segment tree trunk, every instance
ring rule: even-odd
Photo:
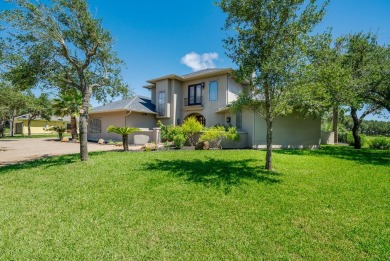
[[[14,123],[16,115],[16,110],[15,108],[12,112],[11,120],[10,125],[10,136],[13,137],[14,137],[14,131],[15,133],[14,129],[15,125],[14,127]]]
[[[28,136],[31,136],[31,121],[29,118],[28,123]]]
[[[269,119],[266,119],[267,123],[267,132],[266,136],[267,144],[266,159],[266,163],[265,167],[266,169],[271,171],[272,169],[272,141],[273,121]]]
[[[78,135],[77,130],[77,121],[75,116],[71,116],[71,133],[72,139],[73,141],[77,140],[78,136],[77,138]]]
[[[333,126],[334,138],[334,142],[335,144],[338,143],[338,122],[339,112],[338,107],[334,107],[333,110]]]
[[[123,147],[124,151],[128,151],[128,136],[129,135],[126,134],[122,135],[122,137]]]
[[[83,96],[82,109],[80,112],[79,124],[80,138],[80,157],[81,161],[88,161],[89,157],[88,156],[87,131],[88,133],[88,113],[89,103],[91,92],[86,86],[86,90],[83,92]]]
[[[354,140],[354,148],[357,149],[361,149],[362,145],[361,144],[361,140],[359,135],[359,131],[360,123],[359,119],[357,115],[357,109],[352,107],[351,108],[351,116],[353,121],[353,125],[352,132]]]

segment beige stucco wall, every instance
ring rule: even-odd
[[[295,113],[287,116],[279,117],[274,121],[273,128],[273,147],[278,148],[311,148],[319,146],[321,137],[321,120],[318,118],[308,118],[304,119]],[[248,142],[251,147],[262,148],[266,147],[266,122],[261,116],[252,112],[246,111],[243,114],[243,128],[248,134]]]
[[[167,79],[166,79],[156,82],[156,94],[155,101],[157,112],[158,110],[158,100],[160,91],[165,93],[165,99],[166,103],[165,110],[165,114],[163,118],[169,118],[171,115],[171,96],[172,92],[171,88],[169,88],[171,80]]]
[[[228,79],[227,92],[227,104],[231,103],[232,102],[237,99],[237,98],[239,94],[242,90],[243,89],[242,85],[236,82],[233,78],[229,77]]]
[[[183,119],[193,113],[198,113],[204,116],[206,120],[206,127],[217,125],[215,124],[222,124],[222,125],[226,123],[225,119],[225,115],[222,113],[214,113],[221,107],[225,106],[228,98],[227,92],[228,78],[228,74],[218,75],[220,76],[209,77],[202,79],[190,81],[183,82],[183,100],[188,97],[188,86],[190,85],[197,84],[203,82],[205,83],[204,88],[202,91],[203,101],[202,99],[203,108],[199,110],[189,111],[183,111]],[[213,81],[218,81],[218,100],[213,102],[209,101],[209,84]]]
[[[30,126],[31,134],[47,134],[54,133],[56,132],[47,129],[48,126],[48,128],[56,126],[62,126],[66,128],[68,122],[58,121],[52,121],[39,120],[35,120],[31,121]],[[27,136],[28,132],[28,123],[27,119],[22,121],[15,121],[15,123],[13,124],[19,123],[23,123],[22,134]]]
[[[154,128],[156,124],[155,114],[147,114],[135,112],[129,114],[125,111],[116,111],[118,112],[99,113],[89,114],[89,120],[96,119],[101,119],[101,133],[92,133],[88,132],[88,140],[97,140],[101,138],[107,141],[109,140],[118,141],[122,140],[120,135],[113,133],[107,133],[106,128],[111,125],[120,126],[136,127],[144,130]],[[129,135],[129,143],[133,142],[133,135]]]

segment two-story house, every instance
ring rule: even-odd
[[[152,129],[157,126],[158,119],[165,125],[181,125],[188,116],[195,116],[204,126],[209,127],[219,124],[236,126],[242,136],[241,147],[247,147],[264,148],[266,143],[266,125],[264,120],[256,113],[252,111],[243,111],[239,113],[231,113],[228,105],[235,100],[244,87],[232,77],[233,69],[207,69],[181,76],[172,74],[148,80],[145,87],[151,91],[151,99],[138,96],[128,100],[118,102],[95,108],[90,112],[89,138],[120,139],[113,134],[108,134],[104,131],[109,124],[142,128],[144,135],[149,135],[149,140],[154,139],[150,134]],[[296,114],[277,118],[274,123],[273,144],[277,147],[299,148],[304,147],[318,147],[320,143],[320,134],[321,122],[319,118],[303,118]],[[142,134],[130,135],[130,142],[135,142],[134,136]]]

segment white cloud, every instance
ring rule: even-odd
[[[181,59],[181,63],[184,64],[189,67],[194,71],[202,70],[204,69],[211,68],[215,68],[216,66],[213,61],[218,59],[218,54],[216,53],[205,53],[201,55],[198,54],[194,52],[190,52],[183,57]]]

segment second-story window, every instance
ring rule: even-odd
[[[164,116],[165,114],[165,92],[159,92],[158,99],[158,110],[159,116]]]
[[[216,81],[211,81],[209,84],[209,100],[210,102],[217,101],[218,99],[218,82]]]
[[[202,89],[203,83],[198,83],[200,84],[190,85],[188,88],[188,105],[201,105],[202,103]]]

